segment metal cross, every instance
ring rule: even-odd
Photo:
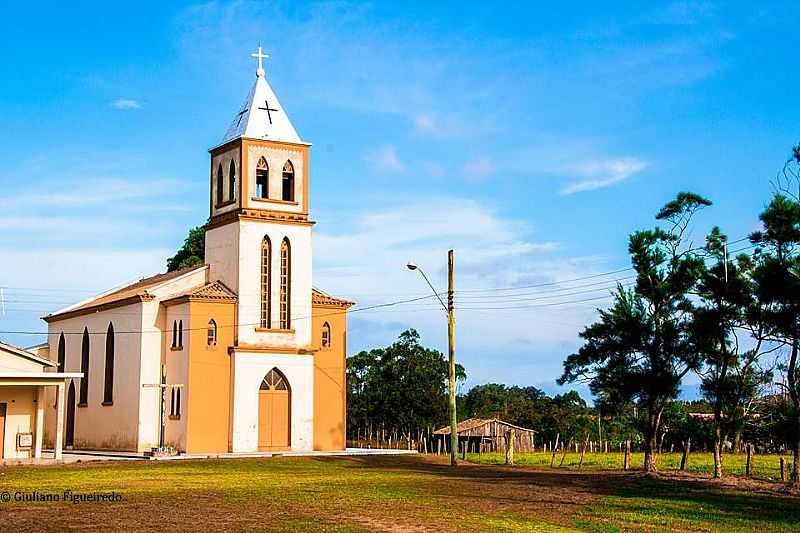
[[[271,111],[273,111],[278,112],[279,110],[278,109],[270,108],[267,100],[265,100],[265,107],[260,107],[257,109],[262,110],[266,110],[268,115],[269,123],[272,124]]]
[[[245,108],[238,114],[237,127],[240,125],[241,119],[243,115],[249,111],[249,108]]]
[[[259,45],[257,53],[250,54],[252,55],[250,56],[258,59],[258,69],[259,71],[263,71],[263,65],[262,60],[271,57],[267,54],[263,54],[262,51],[262,47]]]

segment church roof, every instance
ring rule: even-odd
[[[312,305],[333,307],[348,308],[353,306],[356,302],[334,297],[316,288],[312,288]]]
[[[206,265],[187,267],[176,271],[164,273],[145,278],[121,288],[115,289],[100,295],[42,317],[45,321],[49,322],[57,318],[65,318],[78,315],[87,312],[99,311],[109,308],[117,307],[138,301],[151,299],[155,297],[148,291],[166,282],[167,282],[194,271],[207,268]]]
[[[212,301],[233,302],[237,300],[237,294],[230,289],[221,281],[217,280],[192,288],[165,301],[164,303],[173,302],[177,303],[187,300],[197,300]]]
[[[302,143],[302,142],[274,92],[267,81],[262,64],[262,58],[269,57],[261,53],[261,47],[257,54],[252,54],[259,59],[259,67],[256,73],[256,79],[247,97],[233,119],[221,143],[222,144],[242,137],[247,138],[280,141],[294,143]]]

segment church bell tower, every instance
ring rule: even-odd
[[[260,48],[252,55],[258,62],[254,84],[220,143],[210,150],[209,199],[210,216],[206,229],[205,259],[210,268],[210,280],[220,280],[237,293],[236,346],[291,350],[301,350],[311,344],[312,252],[309,213],[308,160],[310,144],[301,140],[266,78],[262,60],[268,57]]]

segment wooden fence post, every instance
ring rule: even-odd
[[[589,437],[589,433],[587,432],[585,440],[581,448],[580,458],[578,468],[579,470],[582,466],[587,446],[588,445],[590,445]]]
[[[745,477],[750,478],[751,476],[752,458],[751,459],[752,453],[752,444],[748,443],[746,446],[746,460]]]
[[[680,465],[680,471],[685,471],[691,446],[691,437],[687,437],[686,442],[685,440],[683,452]]]
[[[628,439],[625,443],[624,458],[623,470],[629,470],[630,466],[631,443],[632,442]]]
[[[506,465],[514,465],[514,450],[516,433],[514,428],[509,430],[507,438],[508,440],[506,448]]]
[[[557,433],[557,435],[555,440],[555,444],[556,445],[551,448],[552,452],[550,465],[551,469],[554,465],[554,463],[557,451],[559,441],[560,433]]]
[[[782,455],[780,458],[780,478],[782,482],[786,482],[786,461],[785,459]]]

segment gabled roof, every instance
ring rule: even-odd
[[[163,302],[168,305],[171,303],[177,303],[190,300],[214,301],[227,302],[235,302],[238,296],[221,281],[217,280],[200,286],[194,287]]]
[[[42,358],[30,352],[8,344],[0,342],[0,350],[9,354],[27,359],[43,365],[53,367],[57,366],[55,363],[47,359]]]
[[[461,421],[457,425],[457,430],[459,434],[491,423],[495,423],[523,431],[528,432],[536,432],[533,430],[528,428],[524,428],[501,420],[497,418],[485,419],[473,418]],[[451,431],[450,425],[434,430],[434,434],[445,435],[449,435]]]
[[[98,311],[108,308],[118,307],[139,301],[150,300],[155,297],[148,291],[162,284],[198,270],[208,268],[204,265],[194,266],[141,279],[136,282],[100,295],[42,317],[45,321],[49,322],[57,318],[65,318],[69,316],[74,316],[88,312]]]
[[[302,142],[275,94],[266,79],[264,71],[261,67],[257,71],[256,79],[247,97],[233,119],[220,145],[242,137],[247,138],[280,141],[294,143],[302,143]]]
[[[330,307],[347,308],[352,307],[356,303],[351,301],[334,297],[316,288],[312,288],[312,305],[319,306]]]

